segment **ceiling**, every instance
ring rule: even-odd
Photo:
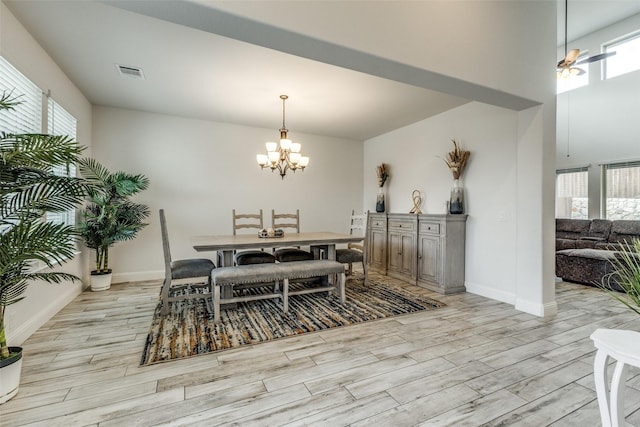
[[[582,37],[597,30],[613,24],[633,15],[640,13],[640,0],[569,0],[567,6],[567,38],[569,42]],[[559,47],[564,41],[565,0],[559,0],[558,7],[558,17],[557,38]]]
[[[299,132],[359,140],[364,140],[432,116],[465,103],[465,99],[306,59],[114,7],[107,2],[84,1],[4,0],[5,4],[93,104],[244,125],[277,129],[282,123],[281,94],[287,94],[287,125],[293,137]],[[569,5],[569,40],[640,12],[640,0],[570,0]],[[144,80],[121,75],[116,68],[117,64],[142,68]],[[559,28],[560,40],[564,38],[563,28]]]

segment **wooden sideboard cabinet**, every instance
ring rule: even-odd
[[[416,215],[394,214],[389,214],[387,218],[387,275],[408,281],[415,282],[416,276],[416,249],[417,227],[418,222]]]
[[[419,226],[417,255],[418,261],[417,284],[431,290],[446,294],[465,292],[465,248],[467,215],[446,215],[418,215]]]
[[[467,215],[425,214],[387,214],[371,213],[369,218],[368,241],[368,261],[369,267],[381,273],[445,294],[465,292],[465,239]]]
[[[368,236],[368,251],[367,258],[369,267],[374,269],[385,275],[387,274],[387,252],[386,248],[387,234],[387,219],[386,214],[369,213],[369,229],[367,230]]]

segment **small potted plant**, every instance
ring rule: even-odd
[[[82,150],[71,137],[36,134],[11,134],[1,131],[0,136],[0,379],[0,404],[12,398],[18,391],[22,360],[22,347],[7,345],[4,314],[7,306],[21,301],[28,285],[35,280],[53,283],[80,279],[73,275],[62,272],[33,270],[33,263],[37,262],[52,268],[73,258],[75,254],[77,234],[72,226],[42,220],[46,212],[63,212],[73,209],[81,204],[87,193],[87,187],[82,179],[54,175],[54,167],[67,167],[77,162]],[[3,92],[0,98],[0,112],[13,109],[18,103],[11,93]]]
[[[89,193],[89,201],[84,211],[79,225],[80,233],[87,247],[95,250],[95,269],[91,271],[91,290],[96,291],[110,289],[112,271],[109,267],[109,247],[118,242],[134,239],[140,230],[148,225],[142,221],[149,216],[149,208],[145,205],[132,202],[130,197],[148,188],[149,182],[148,178],[141,174],[135,175],[123,172],[112,173],[93,158],[81,159],[79,166],[80,173],[92,186]]]

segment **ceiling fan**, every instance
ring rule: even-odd
[[[608,52],[585,58],[576,63],[576,61],[580,53],[580,49],[573,49],[569,51],[567,49],[567,44],[568,0],[565,0],[565,38],[564,42],[565,52],[565,57],[558,62],[557,67],[557,74],[558,78],[568,78],[572,76],[579,76],[586,72],[582,69],[571,65],[577,65],[596,62],[616,54],[616,52]]]

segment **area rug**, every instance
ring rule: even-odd
[[[361,274],[348,277],[346,285],[346,301],[343,306],[336,295],[325,292],[292,296],[289,300],[289,313],[282,313],[282,300],[261,300],[239,303],[236,308],[222,310],[220,323],[214,325],[213,318],[209,314],[205,300],[200,298],[171,302],[170,313],[166,316],[160,316],[160,302],[156,308],[141,359],[141,365],[145,365],[219,351],[302,334],[426,310],[444,307],[444,303],[424,296],[411,293],[384,276],[369,276],[366,287]],[[186,286],[171,292],[190,292],[190,288]],[[258,288],[246,290],[242,292],[261,292]]]

